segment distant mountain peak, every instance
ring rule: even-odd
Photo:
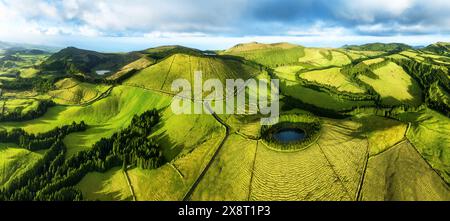
[[[241,43],[234,46],[228,49],[227,52],[238,52],[247,51],[258,50],[276,48],[286,49],[298,47],[302,47],[302,46],[286,42],[272,43],[268,44],[256,42],[250,42],[248,43]]]
[[[413,49],[413,47],[409,45],[402,43],[382,43],[378,42],[376,43],[371,43],[359,45],[344,45],[342,48],[346,49],[364,51],[383,51],[387,52],[396,51],[401,51],[411,49]]]

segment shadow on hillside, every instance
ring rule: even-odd
[[[387,105],[400,105],[404,103],[407,103],[407,100],[403,101],[399,100],[398,99],[391,96],[386,96],[388,97],[382,97],[382,104]]]
[[[165,123],[164,121],[161,121],[153,130],[152,136],[151,134],[150,137],[154,140],[160,145],[163,152],[163,154],[167,162],[171,161],[178,156],[185,147],[185,145],[184,144],[180,144],[174,141],[170,137],[166,130],[165,130],[161,132],[162,129]],[[153,135],[156,131],[157,135]]]
[[[355,120],[360,123],[361,123],[361,125],[357,130],[349,131],[348,136],[360,139],[366,139],[368,135],[378,131],[386,131],[400,125],[406,125],[406,123],[391,119],[386,118],[381,116],[369,115],[371,116],[366,116]]]

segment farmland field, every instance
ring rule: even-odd
[[[0,187],[6,187],[11,180],[19,178],[21,174],[31,168],[36,161],[41,158],[41,154],[22,149],[15,144],[0,143],[0,158],[1,166],[0,175],[1,173],[0,180]]]
[[[379,201],[418,200],[449,200],[450,196],[448,193],[449,189],[448,185],[438,176],[420,156],[409,142],[405,141],[380,154],[370,158],[367,167],[366,179],[364,181],[363,187],[361,195],[361,200]]]
[[[306,103],[311,104],[315,106],[327,109],[339,110],[343,110],[350,109],[358,105],[362,106],[366,105],[370,105],[373,103],[370,101],[352,101],[341,98],[336,97],[324,92],[320,92],[303,86],[300,84],[291,82],[287,82],[279,88],[286,94],[302,101]]]
[[[121,168],[114,168],[109,171],[104,173],[99,173],[95,172],[87,174],[80,183],[77,184],[77,187],[82,191],[84,195],[86,200],[100,200],[107,201],[120,200],[124,200],[129,201],[133,199],[132,194],[127,183],[125,175]]]
[[[306,49],[305,50],[305,56],[300,58],[298,61],[302,63],[304,63],[312,65],[317,67],[338,66],[344,65],[350,63],[351,61],[345,54],[334,50],[329,50],[312,48],[308,48]]]
[[[336,122],[330,121],[325,124],[322,133],[318,141],[307,149],[296,152],[286,153],[274,151],[268,148],[263,143],[258,143],[258,147],[255,160],[254,172],[250,198],[252,200],[267,200],[274,196],[279,200],[355,200],[360,179],[363,171],[364,161],[367,150],[367,143],[363,138],[351,138],[353,133],[358,133],[358,124],[351,122]],[[336,123],[343,124],[342,126],[335,125]]]
[[[450,123],[448,118],[432,110],[427,109],[416,113],[409,113],[401,115],[400,118],[402,119],[411,121],[411,127],[408,131],[407,136],[411,143],[435,170],[448,182],[450,181],[449,173],[450,157],[449,147],[450,145],[450,138],[448,132],[450,128]]]
[[[92,101],[97,98],[103,93],[107,91],[109,87],[101,85],[94,85],[87,83],[83,83],[73,79],[64,79],[55,83],[56,89],[48,93],[53,99],[56,103],[61,104],[68,104],[66,105],[75,104],[84,104]]]
[[[349,80],[345,75],[341,73],[340,68],[331,68],[329,69],[325,69],[317,71],[313,71],[302,73],[301,72],[300,77],[306,80],[315,82],[321,84],[328,85],[332,86],[336,88],[340,91],[344,91],[352,93],[361,93],[365,92],[365,91]]]
[[[399,66],[393,63],[388,63],[388,64],[373,71],[377,77],[373,78],[365,75],[360,75],[359,78],[364,82],[372,86],[382,97],[382,101],[384,104],[391,105],[401,104],[404,103],[412,105],[418,105],[422,102],[421,97],[421,90],[417,82],[410,76]]]

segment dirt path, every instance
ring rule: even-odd
[[[128,174],[126,170],[122,170],[126,180],[128,186],[131,194],[132,194],[133,200],[133,201],[137,201],[136,198],[134,190],[131,184],[131,182],[129,178]]]

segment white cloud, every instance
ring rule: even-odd
[[[411,8],[417,0],[348,0],[339,2],[342,3],[342,7],[337,7],[338,11],[336,13],[340,15],[349,19],[356,20],[361,20],[365,22],[373,22],[376,18],[380,16],[386,17],[394,17],[399,16],[407,10]]]
[[[349,34],[350,31],[343,27],[335,27],[333,26],[329,27],[326,23],[322,21],[319,21],[310,27],[294,28],[292,28],[285,33],[289,36],[341,36],[347,34]]]
[[[277,41],[316,42],[321,41],[325,44],[336,46],[337,42],[345,44],[344,40],[373,39],[371,35],[402,35],[412,36],[421,35],[442,37],[438,34],[450,33],[450,0],[431,0],[427,1],[411,0],[338,0],[331,3],[325,0],[313,0],[325,3],[331,8],[311,8],[313,20],[300,14],[293,16],[293,21],[287,20],[282,19],[272,22],[252,16],[254,5],[261,2],[254,0],[233,0],[223,1],[201,0],[81,0],[0,0],[0,40],[21,41],[54,41],[58,38],[60,43],[74,42],[78,39],[104,39],[109,36],[122,37],[121,40],[142,39],[148,43],[152,39],[161,44],[167,43],[190,44],[199,47],[214,44],[220,49],[222,45],[253,40],[268,41]],[[308,20],[304,23],[298,22],[297,18]],[[386,38],[385,36],[378,40],[400,40]],[[276,9],[268,8],[267,14]],[[238,39],[229,36],[245,36]],[[284,4],[276,0],[266,0],[274,1],[278,4]],[[314,10],[318,10],[316,16]],[[250,35],[259,37],[247,37]]]

